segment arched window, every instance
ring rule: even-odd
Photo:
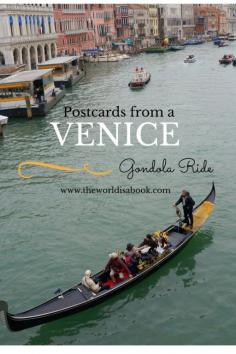
[[[29,20],[29,16],[26,15],[25,18],[25,22],[27,34],[29,34],[29,26],[28,28]]]
[[[2,52],[0,52],[0,65],[5,65],[5,58]]]
[[[51,24],[51,16],[48,16],[48,23],[49,33],[53,32],[52,31]]]
[[[44,18],[42,15],[41,22],[41,34],[45,34],[45,27]]]
[[[22,17],[20,16],[18,16],[18,22],[20,35],[21,37],[23,33],[22,32]]]
[[[9,16],[9,21],[11,36],[15,35],[14,34],[13,25],[13,16]]]
[[[32,16],[29,16],[29,21],[30,33],[32,33]]]

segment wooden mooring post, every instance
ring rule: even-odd
[[[25,96],[26,108],[27,113],[27,117],[28,119],[32,119],[32,109],[30,100],[30,96]]]

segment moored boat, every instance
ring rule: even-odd
[[[184,42],[184,45],[197,45],[205,43],[205,40],[201,38],[195,38],[188,40]]]
[[[228,64],[232,63],[232,62],[235,58],[233,54],[229,54],[227,55],[225,54],[219,61],[220,64]]]
[[[139,89],[144,88],[146,84],[150,81],[151,77],[151,74],[142,68],[136,68],[135,71],[134,75],[130,82],[129,83],[129,87],[132,89]]]
[[[184,61],[184,63],[192,63],[196,62],[196,57],[193,55],[189,55]]]
[[[8,121],[8,117],[6,116],[0,115],[0,137],[3,137],[4,127],[7,125]]]
[[[231,41],[235,41],[236,39],[236,34],[231,34],[228,36],[228,40]]]
[[[232,63],[234,67],[235,65],[236,67],[236,59],[234,59]]]
[[[185,48],[185,46],[183,45],[174,45],[170,46],[170,51],[178,51],[186,49]]]
[[[106,54],[100,55],[98,57],[98,62],[116,62],[120,60],[119,57],[111,53]]]
[[[230,45],[226,43],[222,41],[218,43],[218,47],[225,47]]]
[[[52,69],[52,73],[54,81],[56,87],[70,87],[72,86],[79,81],[81,80],[84,75],[84,71],[80,68],[79,63],[79,57],[77,56],[62,56],[64,57],[59,57],[53,58],[42,63],[38,64],[38,68],[41,69]]]
[[[65,94],[64,90],[55,87],[51,69],[42,69],[44,70],[23,71],[5,78],[0,81],[0,114],[7,115],[9,118],[14,117],[26,117],[30,118],[34,116],[45,116],[49,111]]]
[[[170,47],[168,46],[164,46],[166,47],[150,47],[145,49],[145,53],[149,54],[150,52],[150,54],[153,53],[165,53],[169,51],[170,49]]]
[[[4,301],[0,301],[0,312],[3,312],[7,324],[10,330],[17,331],[32,327],[76,313],[105,300],[109,297],[134,284],[156,270],[167,261],[179,252],[191,239],[194,235],[206,221],[209,217],[213,210],[215,205],[215,188],[213,184],[209,194],[199,205],[194,208],[193,213],[194,222],[192,228],[185,226],[180,219],[162,231],[156,231],[152,233],[152,238],[157,239],[163,237],[168,240],[169,247],[152,256],[148,261],[141,263],[136,272],[131,278],[128,274],[122,274],[125,276],[121,278],[118,277],[114,283],[110,280],[104,281],[104,285],[110,283],[109,287],[97,293],[95,293],[80,283],[62,292],[48,301],[38,306],[18,314],[14,315],[8,312],[8,304]],[[94,275],[94,278],[102,278],[104,271],[101,271]]]

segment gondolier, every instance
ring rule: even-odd
[[[183,206],[184,216],[184,221],[186,224],[186,226],[189,226],[189,224],[192,229],[193,225],[193,207],[195,203],[195,202],[190,195],[189,191],[183,190],[180,197],[176,203],[172,206],[177,207],[181,202]]]

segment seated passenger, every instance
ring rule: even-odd
[[[144,245],[139,247],[135,247],[133,244],[129,243],[128,242],[126,249],[126,255],[131,257],[137,260],[139,259],[143,260],[147,260],[150,259],[151,255],[147,253],[142,254],[144,253],[140,252],[146,248],[147,248],[147,245]]]
[[[107,285],[101,285],[98,283],[97,283],[91,278],[92,274],[91,270],[86,270],[83,278],[82,279],[82,285],[86,287],[88,289],[94,292],[95,293],[97,293],[103,290],[108,290],[110,287]]]
[[[116,277],[120,276],[118,277],[121,279],[125,278],[124,277],[124,272],[126,271],[129,275],[129,277],[132,277],[132,273],[122,259],[121,260],[117,253],[114,252],[108,256],[110,256],[110,258],[106,266],[105,267],[105,271],[109,270],[111,279],[115,284],[116,280]]]
[[[149,234],[147,235],[146,235],[143,241],[139,246],[139,247],[146,246],[150,247],[150,249],[151,250],[147,251],[153,255],[157,255],[158,254],[156,250],[156,249],[158,245],[158,243],[151,237],[153,236]]]

